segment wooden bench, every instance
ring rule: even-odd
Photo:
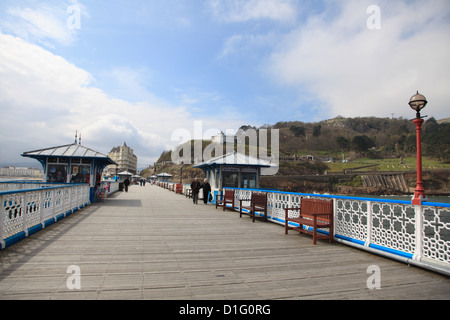
[[[330,243],[333,243],[333,200],[323,200],[317,199],[301,198],[300,208],[285,208],[285,234],[288,234],[288,230],[293,229],[302,233],[313,234],[313,244],[316,244],[317,239],[329,239]],[[290,210],[295,210],[299,211],[299,218],[290,218],[288,214]],[[318,234],[317,230],[327,228],[329,229],[329,234]],[[294,222],[299,224],[298,228],[294,226],[289,226],[289,222]],[[306,226],[310,226],[314,229],[311,231],[307,228],[303,228],[304,224]]]
[[[252,199],[243,199],[239,200],[240,202],[240,217],[242,217],[242,213],[247,214],[251,216],[254,223],[255,219],[255,213],[258,212],[264,212],[264,221],[267,221],[267,194],[265,193],[252,193],[251,198]],[[244,201],[250,201],[250,205],[248,206],[243,206],[242,203]],[[245,209],[249,211],[248,213],[242,211],[242,209]]]
[[[235,198],[235,191],[233,190],[228,190],[226,189],[223,195],[215,195],[216,205],[216,210],[218,206],[222,206],[223,207],[223,211],[225,211],[227,203],[231,204],[231,209],[234,210]]]

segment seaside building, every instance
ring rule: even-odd
[[[91,189],[90,201],[95,203],[95,190],[101,181],[101,174],[104,168],[108,165],[115,165],[115,162],[107,156],[103,154],[81,145],[81,140],[78,145],[75,138],[75,143],[71,144],[25,152],[21,156],[31,158],[38,160],[42,164],[44,172],[44,182],[57,183],[85,183],[90,185]]]
[[[0,177],[19,177],[35,179],[42,179],[43,173],[43,171],[35,168],[19,167],[10,166],[6,167],[0,168]]]
[[[222,144],[229,143],[227,144],[232,144],[236,142],[236,136],[232,135],[227,135],[221,131],[215,136],[211,137],[211,139],[213,143]]]
[[[259,182],[262,169],[271,167],[270,163],[261,159],[234,152],[211,159],[203,163],[194,166],[194,168],[198,168],[203,170],[207,179],[211,186],[212,192],[221,192],[225,187],[234,188],[248,188],[255,189],[259,188]]]
[[[116,173],[126,171],[136,175],[137,171],[137,157],[134,153],[133,149],[127,146],[125,141],[122,146],[119,146],[112,148],[108,155],[117,165],[108,166],[108,173],[111,175],[115,175]]]

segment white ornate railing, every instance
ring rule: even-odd
[[[315,194],[292,193],[267,190],[235,189],[235,209],[239,210],[239,199],[250,199],[252,192],[266,192],[268,196],[268,220],[277,223],[285,225],[285,215],[284,208],[300,207],[300,197],[309,197],[333,199],[334,203],[334,238],[341,242],[374,252],[391,256],[412,264],[417,264],[450,274],[450,204],[425,202],[420,206],[412,205],[410,201],[377,199]]]
[[[19,190],[25,190],[43,188],[54,187],[66,185],[67,184],[57,183],[50,183],[38,181],[32,181],[34,180],[27,181],[20,180],[16,181],[0,181],[0,192],[12,191]]]
[[[0,245],[2,249],[56,222],[89,204],[90,188],[88,184],[77,184],[57,187],[41,187],[37,189],[29,189],[0,192]]]

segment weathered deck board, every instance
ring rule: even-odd
[[[283,226],[257,221],[253,224],[248,216],[240,218],[238,213],[216,209],[213,205],[195,204],[185,197],[154,186],[133,186],[128,193],[120,193],[115,197],[88,207],[50,227],[0,252],[0,299],[204,299],[209,300],[222,299],[450,299],[450,280],[438,274],[412,267],[336,243],[330,244],[324,240],[313,246],[311,237],[293,232],[285,236]],[[370,264],[381,267],[381,290],[368,290],[366,283],[369,274],[365,272]],[[81,290],[67,289],[67,268],[72,264],[81,268]]]

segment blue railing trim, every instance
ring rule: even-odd
[[[44,187],[32,189],[25,189],[15,190],[0,192],[0,196],[5,195],[21,193],[32,192],[38,191],[45,190],[45,191],[50,190],[65,188],[71,186],[69,187],[80,186],[89,186],[89,184],[67,184],[63,186],[47,187],[44,188]]]
[[[398,250],[392,249],[382,246],[374,244],[370,244],[369,247],[382,251],[397,255],[407,258],[411,259],[413,258],[413,254]]]
[[[423,204],[421,205],[428,206],[441,207],[450,208],[450,203],[445,203],[429,202],[425,201],[421,203]]]
[[[344,236],[337,234],[335,234],[334,237],[340,239],[345,240],[349,242],[357,244],[363,246],[365,245],[365,242],[360,240]]]
[[[4,238],[5,248],[10,246],[24,239],[25,239],[26,235],[25,231],[22,231],[12,236],[5,239]]]
[[[29,228],[28,231],[28,236],[30,236],[42,230],[43,228],[42,224],[40,222],[39,224]]]

